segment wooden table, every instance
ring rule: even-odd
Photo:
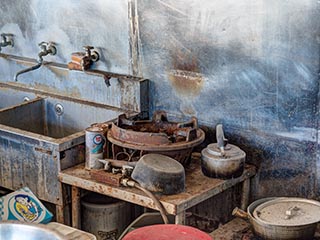
[[[185,224],[185,214],[186,210],[212,197],[237,184],[242,183],[242,190],[241,207],[245,209],[248,203],[250,188],[250,178],[256,174],[256,167],[246,164],[244,173],[239,178],[224,180],[206,177],[202,174],[199,161],[191,164],[186,170],[186,189],[183,193],[172,195],[157,195],[160,201],[166,210],[168,214],[174,215],[176,224]],[[80,189],[84,189],[135,204],[152,209],[158,210],[151,198],[147,197],[143,192],[135,188],[123,187],[116,187],[97,182],[91,178],[89,171],[84,169],[84,165],[82,164],[65,170],[59,173],[59,178],[62,183],[71,185],[72,189],[71,200],[72,218],[72,226],[76,228],[80,228]]]

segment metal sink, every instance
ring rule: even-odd
[[[89,104],[51,97],[38,98],[16,105],[2,109],[0,109],[0,186],[14,190],[27,186],[42,200],[62,206],[63,204],[63,196],[62,187],[57,177],[59,172],[66,168],[83,162],[85,158],[85,149],[84,145],[85,139],[85,129],[93,123],[111,121],[124,112],[119,109],[105,107],[101,105]]]
[[[25,101],[27,101],[36,97],[37,96],[33,93],[23,91],[15,90],[10,88],[4,87],[0,87],[0,109],[15,105],[19,104]]]
[[[20,130],[41,135],[41,139],[53,140],[49,138],[59,139],[59,141],[52,140],[55,142],[66,142],[64,138],[81,131],[88,127],[93,123],[100,122],[104,122],[115,118],[122,113],[118,110],[112,110],[104,108],[82,104],[70,101],[51,98],[41,98],[35,99],[23,104],[0,110],[0,125],[8,126],[16,129],[17,133]],[[34,136],[33,134],[23,133],[26,135]]]

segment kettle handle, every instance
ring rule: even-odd
[[[223,126],[222,124],[217,124],[216,129],[216,134],[217,144],[220,150],[222,155],[224,155],[225,146],[227,145],[228,141],[225,137],[224,135]]]
[[[246,220],[250,219],[249,218],[249,217],[248,213],[244,211],[237,207],[235,207],[232,212],[232,215],[237,217],[242,218]]]

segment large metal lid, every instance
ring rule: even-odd
[[[217,143],[211,143],[213,144],[209,144],[202,152],[202,156],[203,154],[205,157],[217,160],[227,160],[239,158],[245,158],[246,155],[245,152],[238,147],[234,145],[230,144],[227,144],[224,148],[224,152],[222,153],[220,148]]]
[[[253,212],[253,215],[257,220],[267,224],[273,225],[284,226],[299,226],[303,225],[312,224],[320,221],[320,202],[312,200],[301,198],[276,198],[276,199],[265,202],[255,208]]]

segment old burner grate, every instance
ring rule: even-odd
[[[133,161],[148,153],[155,153],[162,154],[174,158],[185,166],[189,163],[190,156],[194,147],[202,143],[205,137],[205,133],[198,126],[197,118],[193,117],[187,122],[178,123],[168,121],[166,112],[162,111],[155,111],[151,120],[133,120],[127,117],[123,114],[119,116],[116,124],[112,123],[111,128],[108,132],[107,138],[112,145],[112,154],[114,159]]]

